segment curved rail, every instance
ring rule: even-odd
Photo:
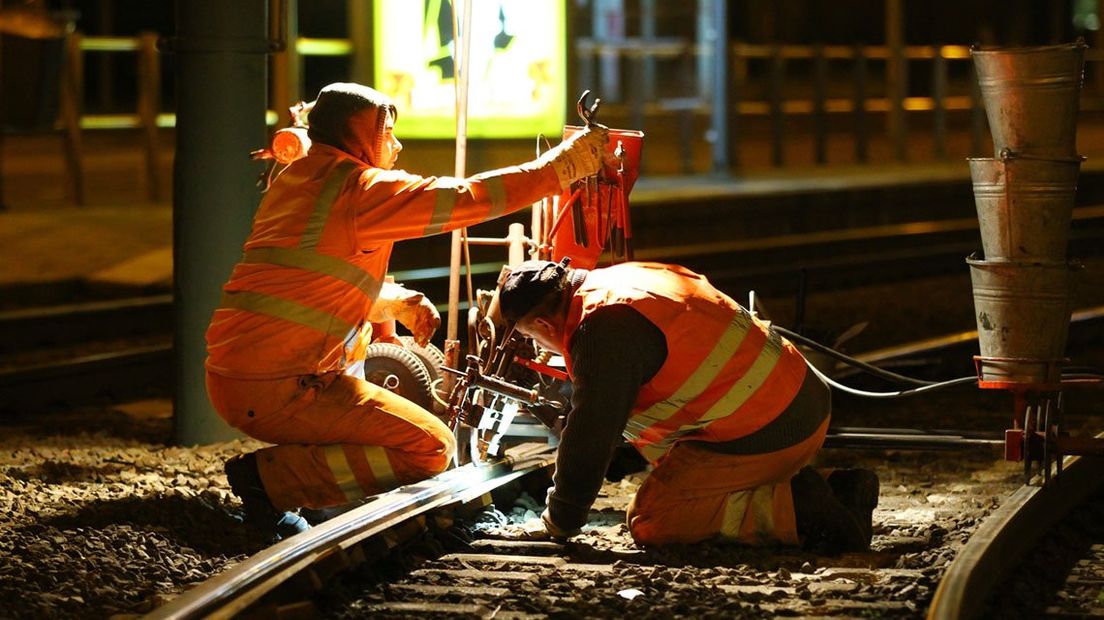
[[[244,611],[281,585],[299,574],[338,556],[345,567],[352,565],[345,554],[362,541],[400,523],[434,509],[467,502],[526,474],[551,464],[554,460],[555,448],[542,444],[525,444],[508,450],[504,459],[482,467],[470,465],[451,470],[427,480],[390,491],[357,508],[265,549],[247,560],[197,586],[144,617],[152,619],[230,618]]]
[[[937,588],[927,615],[930,620],[962,620],[978,617],[993,590],[1015,567],[1019,558],[1031,549],[1039,538],[1057,522],[1081,503],[1104,483],[1104,477],[1100,476],[1100,461],[1090,457],[1066,457],[1061,477],[1056,482],[1043,487],[1025,486],[1017,491],[982,523],[954,559]]]

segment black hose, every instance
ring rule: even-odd
[[[858,396],[872,398],[892,399],[908,397],[950,387],[972,383],[976,384],[979,379],[975,376],[963,377],[946,381],[929,383],[919,387],[892,392],[873,392],[856,389],[833,380],[807,361],[808,367],[819,377],[832,387],[847,393]]]
[[[846,364],[863,370],[875,376],[889,380],[923,387],[924,386],[939,385],[940,382],[928,381],[905,376],[874,366],[851,357],[790,330],[773,324],[772,328],[787,338],[801,343],[817,351],[827,355]]]

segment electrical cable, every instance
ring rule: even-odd
[[[863,370],[875,376],[885,379],[918,386],[940,385],[940,382],[922,380],[898,374],[858,360],[792,331],[777,325],[772,325],[772,328],[790,340],[795,340],[817,351],[830,356],[849,365]]]
[[[890,399],[908,397],[950,387],[972,383],[976,384],[978,380],[976,376],[963,377],[946,381],[930,383],[919,387],[892,392],[874,392],[856,389],[838,382],[830,378],[812,364],[806,361],[808,367],[820,378],[832,387],[850,394],[863,397]]]

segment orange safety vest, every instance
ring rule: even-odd
[[[423,177],[402,171],[373,168],[341,150],[316,143],[306,157],[291,164],[274,182],[258,209],[241,261],[235,266],[207,332],[208,370],[231,378],[266,379],[339,371],[362,359],[371,334],[367,318],[387,271],[394,241],[432,235],[471,225],[517,210],[560,190],[552,166],[521,165],[463,178]]]
[[[625,263],[589,272],[571,300],[564,332],[563,351],[568,352],[573,334],[590,313],[602,307],[621,304],[638,311],[664,333],[668,352],[665,362],[651,380],[641,388],[624,431],[624,437],[654,464],[678,441],[686,439],[709,442],[726,442],[746,436],[770,423],[790,404],[802,384],[807,370],[803,356],[791,344],[726,295],[713,287],[704,276],[678,266],[649,263]],[[570,373],[570,355],[564,355]]]

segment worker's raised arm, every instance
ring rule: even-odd
[[[480,223],[521,209],[568,186],[572,181],[598,172],[608,135],[604,130],[594,128],[574,135],[533,161],[475,175],[466,179],[450,177],[423,177],[402,171],[373,168],[364,171],[356,181],[357,186],[342,196],[351,200],[359,243],[368,245],[432,235]]]

